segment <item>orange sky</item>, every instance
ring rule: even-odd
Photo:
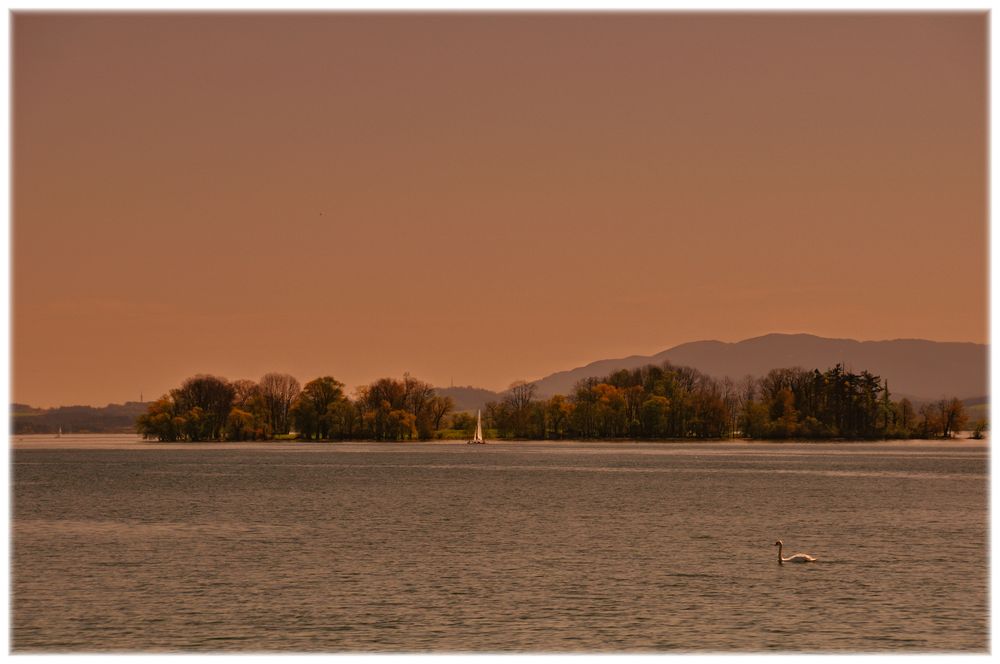
[[[987,342],[986,153],[986,14],[643,14],[621,15],[98,14],[16,13],[13,19],[13,400],[34,405],[97,404],[156,397],[195,372],[255,378],[270,370],[290,372],[303,381],[328,373],[350,386],[407,371],[428,381],[498,388],[598,359],[659,351],[681,342],[711,338],[731,341],[776,331],[868,339],[907,337]]]

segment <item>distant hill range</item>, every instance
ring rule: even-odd
[[[456,411],[473,411],[483,408],[484,404],[490,401],[498,400],[502,397],[500,393],[482,388],[468,386],[464,387],[450,387],[446,388],[436,387],[435,391],[438,395],[451,397],[455,404]]]
[[[61,429],[63,433],[134,433],[136,429],[136,418],[147,410],[149,403],[127,402],[123,404],[110,404],[104,407],[78,406],[71,406],[43,409],[15,403],[11,405],[11,433],[16,435],[31,434],[56,434]]]
[[[890,391],[893,395],[924,401],[953,396],[962,399],[980,398],[988,394],[988,346],[983,344],[905,339],[861,342],[849,339],[830,339],[807,334],[770,334],[738,342],[701,341],[682,344],[650,356],[635,356],[597,361],[580,368],[555,373],[535,381],[538,395],[569,394],[577,382],[583,378],[607,375],[614,371],[669,361],[673,364],[690,366],[714,377],[739,379],[749,374],[758,377],[775,368],[797,367],[825,370],[839,363],[854,371],[868,370],[888,380]]]

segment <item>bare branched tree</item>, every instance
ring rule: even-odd
[[[289,434],[290,426],[289,412],[292,403],[302,389],[299,383],[292,375],[271,372],[264,375],[260,380],[260,390],[269,414],[271,428],[274,434]]]

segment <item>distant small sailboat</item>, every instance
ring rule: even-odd
[[[58,434],[57,432],[56,438],[61,438],[62,434],[62,429],[60,426],[58,429]]]
[[[467,444],[485,444],[482,434],[481,419],[481,411],[477,410],[477,422],[475,434],[473,439],[467,442]]]

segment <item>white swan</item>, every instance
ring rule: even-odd
[[[774,545],[778,547],[778,562],[780,566],[786,562],[801,563],[815,562],[816,558],[804,553],[799,553],[787,558],[782,558],[782,548],[783,544],[781,540],[777,540]]]

